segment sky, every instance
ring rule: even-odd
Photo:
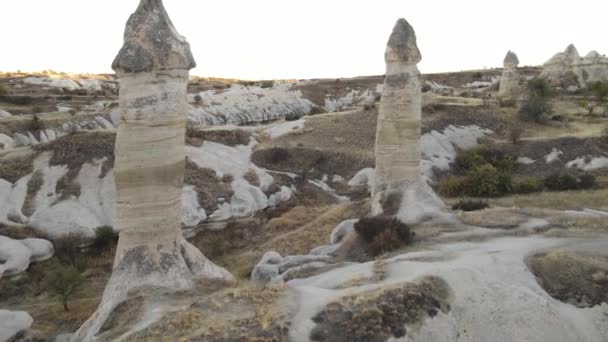
[[[398,17],[406,18],[415,29],[423,59],[419,65],[421,72],[428,73],[500,67],[508,49],[516,52],[522,65],[539,65],[573,42],[582,56],[593,50],[608,54],[607,24],[608,0],[511,0],[507,1],[485,0],[236,0],[163,0],[176,29],[190,42],[197,66],[191,73],[196,76],[234,78],[257,80],[261,79],[328,78],[384,74],[384,47]],[[34,71],[51,70],[82,73],[112,73],[110,65],[121,46],[125,22],[140,0],[0,0],[0,30],[2,44],[0,48],[0,71]]]

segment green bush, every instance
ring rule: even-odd
[[[554,173],[546,178],[544,182],[545,186],[548,190],[557,191],[571,190],[577,188],[577,182],[576,177],[568,173]]]
[[[71,233],[54,240],[54,244],[55,256],[63,263],[72,266],[77,266],[78,261],[82,253],[81,249],[85,242],[83,237],[79,234]]]
[[[377,216],[375,217],[369,217],[361,218],[354,226],[355,230],[361,238],[367,245],[367,252],[372,256],[376,256],[389,251],[395,250],[404,245],[411,243],[412,238],[412,234],[408,225],[395,218],[383,216]]]
[[[552,110],[551,106],[549,105],[544,97],[535,94],[529,96],[524,102],[522,106],[519,111],[519,115],[522,120],[529,121],[541,122],[544,116],[551,114]]]
[[[553,95],[553,89],[547,81],[543,79],[533,79],[528,82],[527,87],[529,92],[531,96],[535,95],[540,97],[545,98],[549,97]]]
[[[32,131],[36,131],[44,129],[44,123],[39,117],[37,114],[34,114],[29,124],[29,129]]]
[[[95,233],[95,237],[91,246],[91,247],[95,252],[99,253],[111,250],[115,247],[118,241],[118,234],[114,231],[112,227],[106,226],[96,228]]]
[[[465,191],[465,195],[476,197],[498,197],[509,193],[512,189],[512,181],[511,176],[490,164],[486,164],[476,168],[467,175],[467,179]]]
[[[509,172],[515,169],[516,165],[515,158],[508,154],[500,150],[488,147],[481,146],[476,148],[459,153],[455,160],[454,165],[456,170],[466,172],[487,164],[489,164],[502,171]]]
[[[41,108],[39,105],[34,105],[32,108],[32,112],[35,116],[35,114],[39,114],[43,112],[42,106]]]
[[[513,187],[512,192],[519,194],[527,194],[532,193],[539,192],[543,191],[544,187],[544,179],[538,177],[536,178],[529,178],[518,180],[513,181]]]
[[[604,82],[598,81],[591,85],[590,89],[595,95],[599,101],[604,101],[604,100],[608,95],[608,82]]]
[[[578,179],[579,184],[579,189],[591,189],[596,187],[597,185],[596,179],[593,175],[585,173],[585,174],[580,175]]]
[[[68,266],[60,265],[50,272],[47,279],[48,283],[48,290],[50,295],[59,299],[63,305],[65,312],[69,311],[68,303],[69,298],[77,288],[83,281],[83,277],[76,268]]]

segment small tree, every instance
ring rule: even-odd
[[[71,233],[54,240],[54,244],[55,254],[60,261],[71,266],[77,266],[78,258],[82,255],[81,248],[84,244],[84,238],[79,234]]]
[[[68,302],[70,297],[82,282],[83,278],[76,268],[68,266],[59,265],[48,274],[48,290],[50,295],[59,299],[63,305],[65,312],[69,311]]]
[[[604,82],[598,81],[591,85],[591,90],[595,95],[596,96],[598,101],[603,102],[604,100],[608,95],[608,82]]]

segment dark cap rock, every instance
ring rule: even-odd
[[[196,66],[189,44],[175,29],[163,5],[162,0],[141,0],[136,12],[131,15],[127,23],[124,35],[124,44],[111,66],[116,71],[131,73],[143,72],[155,70],[190,70]]]
[[[517,56],[514,52],[510,51],[508,51],[503,63],[505,68],[512,67],[510,68],[516,67],[519,65],[519,61]]]
[[[417,64],[422,58],[416,42],[416,36],[413,28],[405,19],[401,18],[397,22],[389,39],[385,55],[385,62],[404,62],[410,64]]]

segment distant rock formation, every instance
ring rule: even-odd
[[[421,153],[420,149],[422,97],[417,63],[422,59],[418,49],[414,30],[405,19],[399,19],[396,24],[388,42],[385,58],[386,62],[386,75],[378,117],[375,152],[376,160],[376,173],[372,193],[372,214],[397,215],[404,223],[416,223],[425,218],[438,216],[444,206],[439,198],[422,178],[420,169]]]
[[[501,97],[515,97],[519,95],[521,91],[520,80],[521,82],[521,77],[517,69],[519,62],[517,55],[513,51],[508,51],[503,63],[504,67],[502,76],[500,82],[500,86],[498,94]]]
[[[570,44],[564,52],[557,53],[543,65],[543,69],[539,77],[547,80],[556,86],[568,89],[583,88],[597,81],[608,81],[608,57],[601,55],[597,51],[593,51],[581,58],[574,44]]]
[[[122,119],[118,129],[115,150],[115,179],[117,191],[117,227],[120,232],[113,272],[105,291],[99,308],[75,335],[74,341],[92,341],[118,304],[126,300],[129,292],[146,288],[158,288],[170,291],[192,289],[195,279],[233,280],[232,275],[211,262],[197,249],[185,240],[181,231],[181,213],[185,155],[185,114],[187,110],[187,83],[190,69],[196,65],[187,41],[176,32],[165,10],[161,0],[141,0],[138,10],[129,18],[125,33],[125,43],[112,65],[121,81],[120,100]]]

